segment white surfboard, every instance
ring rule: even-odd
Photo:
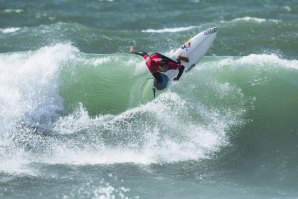
[[[214,27],[203,31],[199,33],[189,40],[183,44],[180,48],[176,50],[172,58],[173,60],[177,59],[179,55],[185,56],[189,59],[189,63],[182,61],[181,60],[181,64],[185,66],[185,72],[189,72],[204,56],[212,45],[217,33],[217,29],[218,28]],[[178,70],[170,70],[165,73],[169,78],[171,80],[178,75]]]

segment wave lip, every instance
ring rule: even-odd
[[[298,69],[298,60],[289,60],[280,58],[278,55],[274,54],[260,54],[262,55],[254,54],[250,54],[250,55],[240,58],[239,60],[240,64],[241,62],[245,63],[254,64],[272,65],[276,64],[284,68],[294,69]]]
[[[0,95],[0,113],[1,123],[3,128],[7,127],[10,128],[6,123],[1,121],[9,120],[12,123],[17,124],[21,120],[30,122],[31,121],[39,121],[41,118],[56,115],[55,112],[62,109],[62,100],[59,94],[58,85],[59,87],[59,75],[62,64],[65,61],[71,59],[74,51],[75,51],[73,46],[63,44],[59,44],[52,46],[44,47],[38,50],[31,52],[22,52],[2,54],[0,57],[0,83],[1,90]]]

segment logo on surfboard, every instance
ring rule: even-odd
[[[188,50],[191,46],[191,40],[188,40],[181,48],[181,49],[185,49],[187,52]]]
[[[211,34],[217,32],[217,28],[212,28],[207,30],[204,32],[204,36],[205,35]]]

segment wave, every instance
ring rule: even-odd
[[[1,29],[0,27],[0,32],[4,33],[4,34],[17,32],[18,31],[22,29],[18,27],[9,27],[11,28],[7,28]]]
[[[190,26],[188,27],[182,27],[172,28],[156,29],[152,29],[142,30],[142,32],[149,33],[168,33],[181,32],[190,30],[196,28],[195,26]]]
[[[5,8],[4,13],[21,13],[25,11],[22,9],[6,9]]]
[[[170,163],[189,160],[196,161],[216,158],[223,148],[231,148],[231,154],[244,157],[248,151],[244,151],[241,147],[247,140],[250,144],[265,143],[268,147],[276,141],[268,142],[269,131],[284,130],[285,137],[291,137],[291,129],[295,129],[296,107],[297,91],[297,60],[286,60],[274,54],[251,55],[240,57],[206,57],[191,73],[185,74],[179,83],[174,85],[167,91],[162,93],[155,99],[143,104],[141,99],[142,85],[148,76],[142,58],[126,54],[109,54],[103,55],[82,53],[70,44],[59,44],[41,48],[35,51],[19,52],[0,54],[0,122],[1,127],[0,156],[1,162],[0,171],[7,173],[24,173],[30,175],[39,175],[39,171],[33,168],[31,164],[56,164],[77,165],[131,163],[137,164]],[[250,140],[245,139],[247,131],[253,132]],[[259,153],[272,157],[265,148]],[[284,152],[282,156],[292,157],[292,153]],[[261,128],[264,138],[257,133]],[[224,161],[232,161],[229,156]]]
[[[280,22],[281,22],[281,20],[273,19],[258,18],[256,17],[244,16],[246,17],[236,18],[231,20],[230,22],[248,22],[263,23],[267,22],[276,23],[276,24]],[[220,21],[223,22],[227,22],[225,21]]]

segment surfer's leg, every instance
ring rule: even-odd
[[[157,82],[158,83],[162,83],[163,79],[161,73],[157,72],[151,74],[153,75],[153,76]]]
[[[154,77],[155,78],[154,83],[154,87],[158,90],[162,90],[166,88],[169,80],[168,76],[167,76],[164,74],[158,73],[158,72],[156,73],[152,73],[152,74]]]
[[[157,90],[161,90],[162,89],[162,85],[163,79],[161,73],[157,72],[151,74],[153,75],[155,79],[154,82],[154,86]]]

